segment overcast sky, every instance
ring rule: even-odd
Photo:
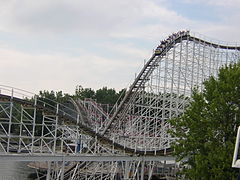
[[[27,90],[32,92],[37,93],[41,90],[52,90],[57,91],[62,90],[66,93],[73,93],[77,85],[98,89],[105,86],[119,90],[123,88],[128,87],[134,78],[135,74],[139,72],[143,65],[144,59],[148,60],[152,53],[161,40],[165,38],[171,33],[187,29],[191,31],[197,32],[212,38],[232,42],[240,42],[240,0],[43,0],[39,1],[29,0],[0,0],[0,84],[7,85]]]

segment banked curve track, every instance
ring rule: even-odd
[[[95,139],[97,139],[98,143],[102,144],[115,151],[120,151],[121,153],[134,155],[132,154],[140,155],[166,155],[170,152],[162,150],[149,151],[145,151],[129,148],[118,143],[96,132],[90,127],[82,122],[83,121],[87,121],[87,119],[83,120],[78,119],[79,114],[75,110],[71,109],[71,112],[73,112],[77,114],[73,115],[63,109],[58,109],[56,108],[52,105],[42,99],[38,101],[38,96],[36,95],[36,99],[31,101],[29,100],[11,96],[10,95],[0,94],[0,103],[9,102],[20,105],[26,108],[34,108],[44,114],[46,114],[49,116],[54,116],[58,118],[58,124],[61,125],[69,125],[77,127],[85,134],[90,136]],[[56,103],[56,107],[58,106],[59,107],[64,106],[62,107],[68,108],[66,106],[60,103],[50,100],[50,102],[52,102]],[[12,152],[16,153],[16,150],[13,149]],[[36,136],[35,138],[42,138],[37,136]],[[29,153],[35,153],[33,152],[35,151],[31,152]],[[14,91],[14,88],[11,89]]]

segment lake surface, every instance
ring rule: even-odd
[[[28,175],[34,172],[35,172],[34,169],[27,167],[27,164],[29,164],[25,162],[21,162],[5,161],[0,161],[0,180],[28,180]]]

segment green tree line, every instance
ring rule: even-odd
[[[69,98],[70,97],[74,99],[80,98],[80,99],[84,100],[85,98],[89,98],[94,99],[97,103],[106,104],[110,104],[112,105],[116,103],[119,98],[124,96],[126,89],[123,89],[117,92],[114,88],[112,88],[104,87],[96,90],[89,88],[84,88],[80,85],[78,86],[77,86],[75,90],[75,94],[71,95],[66,93],[64,93],[61,91],[56,91],[56,92],[52,90],[53,91],[44,90],[39,92],[39,98],[42,98],[43,101],[43,99],[50,104],[51,104],[51,100],[56,101],[60,103],[65,103]]]

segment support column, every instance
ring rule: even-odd
[[[141,163],[141,180],[144,180],[144,171],[145,163],[144,159]]]
[[[49,160],[47,163],[48,167],[46,180],[50,180],[50,176],[51,168],[51,162]]]
[[[65,162],[65,157],[63,157],[63,159],[61,171],[61,180],[64,180],[64,176]]]
[[[124,175],[124,180],[128,180],[129,178],[129,171],[130,173],[129,165],[129,161],[125,161],[125,165],[124,170],[125,170]]]

